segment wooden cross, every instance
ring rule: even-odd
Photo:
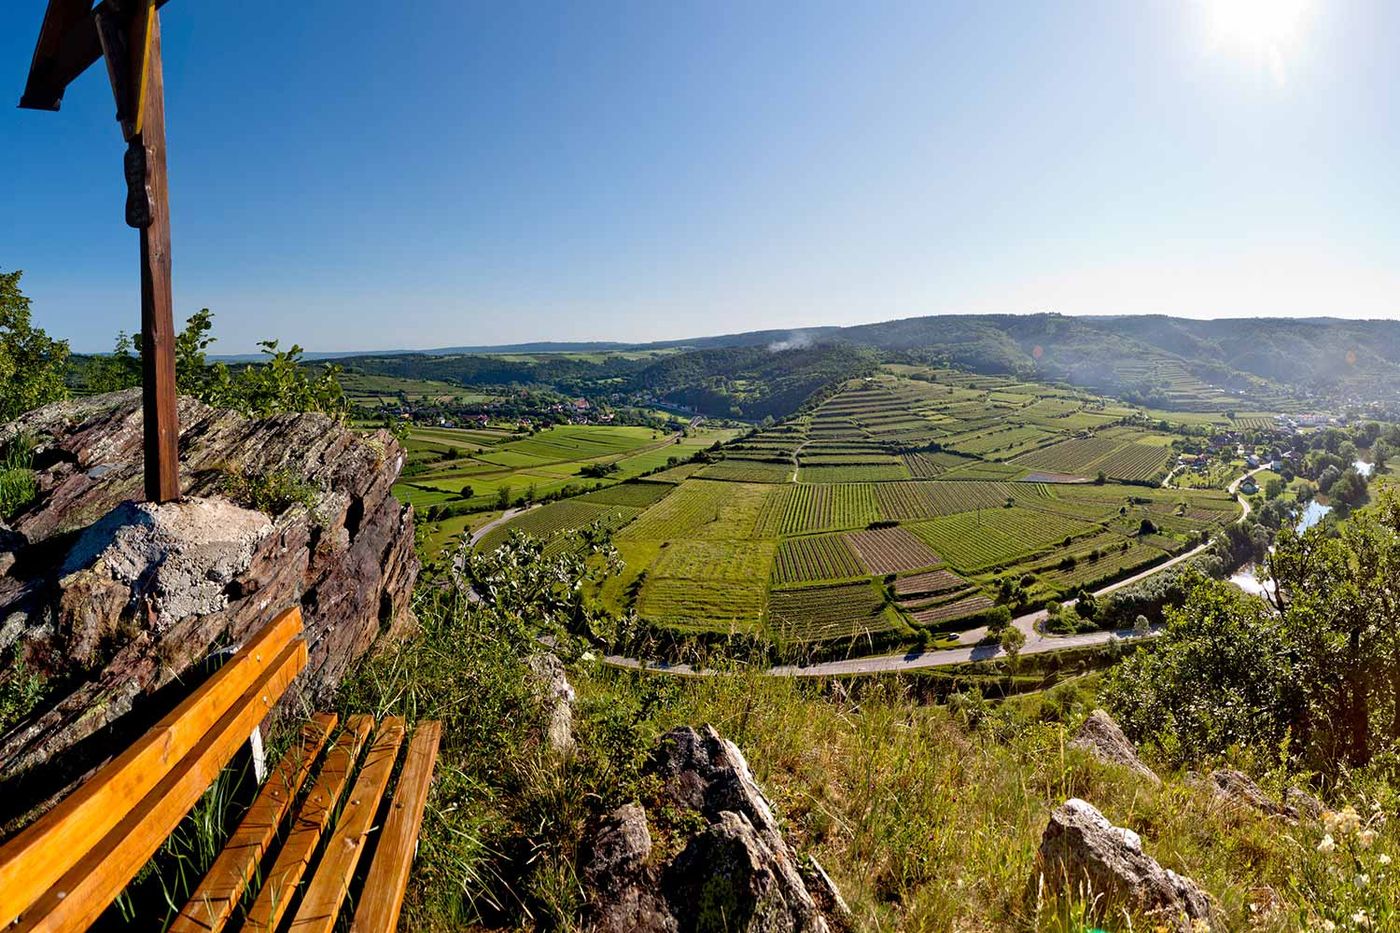
[[[163,76],[158,9],[166,0],[103,0],[94,7],[93,0],[49,0],[20,108],[58,111],[67,86],[99,59],[104,59],[116,101],[117,117],[126,140],[125,171],[127,186],[126,223],[140,231],[145,495],[152,502],[170,502],[180,498],[176,383],[163,87]]]

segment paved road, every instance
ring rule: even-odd
[[[770,668],[767,673],[772,676],[799,677],[817,677],[906,671],[951,666],[972,661],[990,660],[1005,654],[997,644],[978,644],[988,634],[983,626],[962,634],[957,647],[940,649],[914,649],[903,653],[873,656],[805,665],[781,665]],[[1044,609],[1015,618],[1012,623],[1026,635],[1026,642],[1020,654],[1035,654],[1107,643],[1111,640],[1132,637],[1132,630],[1112,632],[1097,631],[1073,635],[1049,635],[1040,630],[1040,625],[1048,618]],[[685,664],[674,664],[609,655],[603,659],[612,666],[684,675],[699,675],[708,673]],[[1143,580],[1203,553],[1209,545],[1204,544],[1140,573],[1093,591],[1095,596],[1102,596]],[[1228,491],[1235,496],[1243,509],[1235,523],[1243,522],[1251,510],[1248,501],[1239,495],[1238,488],[1245,478],[1268,468],[1262,466],[1244,474],[1229,485]]]
[[[482,526],[472,533],[469,540],[469,545],[474,547],[477,542],[491,531],[518,515],[538,507],[538,503],[519,508],[511,508],[504,511],[501,516]]]

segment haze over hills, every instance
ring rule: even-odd
[[[1063,381],[1157,407],[1297,406],[1363,397],[1374,400],[1394,399],[1400,380],[1400,321],[1325,318],[1189,319],[1161,315],[1093,317],[1042,313],[1025,315],[939,315],[852,326],[767,330],[654,343],[539,343],[339,356],[348,365],[367,372],[438,379],[466,385],[548,383],[579,391],[607,379],[630,390],[649,389],[673,402],[720,414],[730,409],[729,399],[742,396],[745,415],[785,414],[829,379],[857,373],[879,358],[945,363],[978,372]],[[625,357],[611,351],[634,351]]]

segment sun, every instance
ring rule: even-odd
[[[1203,0],[1208,34],[1212,46],[1244,56],[1253,63],[1266,68],[1281,84],[1285,77],[1285,63],[1298,44],[1305,30],[1312,6],[1310,0]]]

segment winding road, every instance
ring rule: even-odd
[[[937,649],[912,649],[905,652],[799,665],[780,665],[768,669],[767,675],[783,677],[820,677],[886,673],[952,666],[969,662],[990,660],[1005,654],[997,643],[981,644],[987,633],[983,627],[962,633],[957,647]],[[1132,630],[1110,632],[1100,631],[1070,635],[1053,635],[1042,632],[1039,625],[1047,619],[1047,612],[1042,609],[1013,619],[1012,624],[1026,635],[1025,645],[1019,650],[1021,655],[1036,654],[1107,643],[1112,640],[1133,637]],[[692,676],[710,673],[685,664],[651,661],[609,654],[602,659],[610,666],[661,673]],[[1096,590],[1094,596],[1103,596],[1146,579],[1203,553],[1210,545],[1204,544],[1139,573]],[[1262,465],[1243,474],[1230,484],[1227,491],[1234,495],[1242,510],[1235,523],[1243,522],[1251,510],[1250,503],[1237,492],[1244,479],[1268,468]]]

